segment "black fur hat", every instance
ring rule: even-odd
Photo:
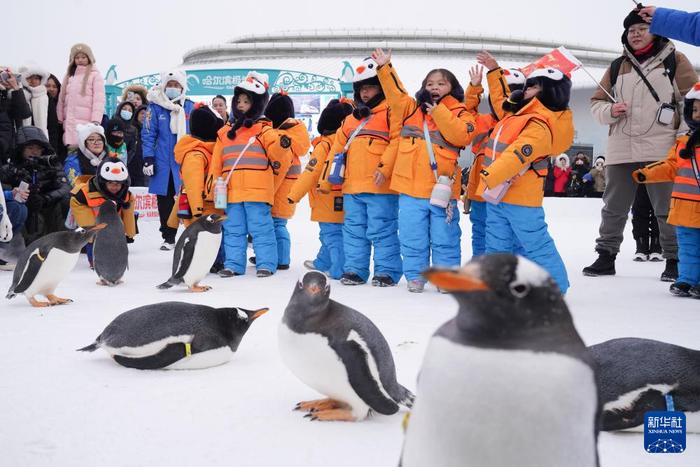
[[[353,107],[349,100],[343,98],[339,100],[335,99],[331,100],[321,114],[317,126],[318,132],[322,135],[334,134],[341,125],[344,119],[353,112]]]
[[[190,135],[202,141],[209,142],[214,142],[217,138],[217,132],[223,125],[223,121],[205,104],[201,103],[197,103],[190,114]]]
[[[627,16],[623,21],[623,26],[626,31],[632,26],[636,24],[648,24],[639,14],[639,10],[633,9]]]
[[[283,122],[289,118],[295,118],[295,113],[293,101],[286,92],[282,91],[281,92],[273,94],[270,98],[264,112],[265,117],[271,120],[274,128],[278,128]]]
[[[243,81],[234,87],[234,93],[231,105],[232,109],[233,125],[226,135],[230,138],[235,138],[236,130],[242,126],[250,128],[256,120],[263,116],[265,108],[269,100],[268,87],[268,79],[267,75],[251,71]],[[246,94],[253,104],[247,112],[243,113],[237,110],[237,98],[242,94]]]
[[[543,105],[553,112],[566,110],[569,106],[569,102],[572,84],[570,78],[558,70],[550,67],[544,68],[539,68],[532,72],[528,77],[525,88],[538,84],[540,85],[542,89],[537,97]]]

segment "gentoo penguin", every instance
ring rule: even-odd
[[[13,275],[13,281],[6,296],[7,300],[13,298],[20,293],[25,295],[32,306],[37,307],[43,307],[68,303],[73,300],[58,297],[54,295],[55,288],[74,267],[77,262],[82,247],[92,240],[98,231],[104,228],[106,224],[98,224],[88,230],[65,231],[51,233],[32,242],[19,257]],[[38,294],[44,295],[48,301],[43,303],[34,297]]]
[[[119,284],[128,266],[128,250],[123,222],[117,211],[116,205],[112,200],[107,200],[100,206],[96,221],[100,224],[107,224],[105,228],[96,235],[93,247],[93,260],[94,268],[100,280],[97,284],[112,286]]]
[[[174,252],[171,278],[156,287],[160,289],[167,289],[183,282],[194,292],[202,292],[210,290],[210,286],[198,284],[207,274],[214,263],[221,244],[222,230],[221,223],[228,217],[215,214],[210,214],[199,219],[188,226],[178,240]]]
[[[457,316],[440,327],[430,341],[420,372],[415,404],[408,420],[401,462],[402,467],[430,466],[527,467],[598,466],[597,441],[599,411],[595,371],[590,357],[572,322],[572,318],[556,284],[543,269],[526,259],[508,254],[495,254],[476,258],[460,269],[430,269],[423,275],[431,282],[454,296],[459,305]]]
[[[199,369],[220,365],[230,360],[253,321],[268,311],[268,309],[248,310],[234,307],[226,308],[214,308],[202,305],[179,302],[164,302],[136,308],[123,313],[115,318],[96,339],[94,343],[78,350],[91,352],[100,347],[111,355],[118,364],[127,367],[141,369]]]
[[[638,338],[621,338],[611,340],[589,347],[590,353],[598,366],[600,399],[603,405],[602,430],[613,430],[630,429],[643,430],[644,414],[648,411],[663,411],[667,410],[666,395],[671,395],[675,410],[686,412],[686,427],[688,432],[700,432],[700,351],[653,340]]]
[[[283,360],[287,366],[300,380],[328,398],[296,404],[296,409],[310,412],[307,416],[314,420],[335,420],[352,421],[365,419],[372,411],[387,415],[396,413],[399,409],[399,404],[411,408],[415,395],[397,382],[394,363],[390,347],[377,327],[366,317],[357,311],[330,299],[330,285],[327,277],[321,272],[311,271],[297,282],[279,328],[279,349]]]

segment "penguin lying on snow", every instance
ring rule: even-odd
[[[140,369],[199,369],[220,365],[230,360],[253,321],[268,311],[268,309],[248,310],[240,308],[213,308],[208,306],[178,302],[164,302],[136,308],[123,313],[115,318],[96,339],[94,343],[78,350],[91,352],[100,347],[110,354],[116,362],[123,366]]]
[[[675,409],[686,413],[686,427],[688,432],[700,432],[700,351],[648,339],[634,338],[620,338],[594,345],[589,348],[591,354],[598,365],[600,398],[603,404],[602,430],[618,430],[636,428],[643,431],[644,415],[646,411],[665,411],[667,407],[665,395],[672,396]]]
[[[21,293],[25,295],[32,306],[41,307],[70,303],[72,300],[58,297],[53,294],[57,286],[74,267],[78,260],[81,249],[102,229],[107,225],[99,224],[87,230],[65,231],[51,233],[32,242],[19,257],[13,275],[13,281],[5,298],[10,299]],[[39,294],[44,295],[48,301],[43,303],[34,297]]]
[[[599,408],[594,367],[556,284],[543,269],[526,259],[507,254],[495,254],[477,258],[460,269],[432,269],[423,274],[429,281],[452,294],[459,304],[458,315],[440,327],[430,341],[420,372],[416,400],[407,428],[401,462],[402,467],[450,466],[589,467],[598,465],[597,446]]]
[[[314,420],[336,420],[351,421],[364,419],[373,411],[387,415],[395,414],[399,409],[399,404],[411,408],[415,396],[396,381],[395,367],[390,348],[381,332],[369,319],[357,311],[330,299],[330,285],[327,277],[321,272],[310,271],[297,283],[279,328],[279,347],[282,358],[287,366],[300,380],[328,398],[296,404],[296,409],[312,412],[306,416]]]
[[[93,245],[94,268],[100,280],[99,285],[115,286],[119,284],[128,266],[128,250],[124,225],[118,213],[116,205],[113,201],[107,200],[100,206],[96,220],[98,224],[105,224],[107,227],[97,234]]]
[[[194,292],[202,292],[210,290],[210,286],[198,284],[207,274],[215,261],[221,244],[222,228],[221,223],[228,217],[215,214],[212,214],[201,218],[189,225],[178,240],[174,252],[171,277],[164,283],[157,286],[158,289],[167,289],[183,282]]]

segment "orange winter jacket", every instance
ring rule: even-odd
[[[694,228],[700,228],[700,182],[696,179],[690,159],[682,159],[679,155],[681,150],[685,148],[689,137],[685,135],[678,138],[677,143],[670,149],[666,160],[653,163],[633,173],[634,179],[638,182],[637,174],[641,171],[646,177],[645,181],[639,183],[653,183],[673,181],[674,185],[668,218],[668,223],[673,225]],[[700,166],[700,147],[696,147],[694,156],[699,168]]]
[[[481,180],[477,194],[481,196],[485,188],[493,188],[512,178],[512,184],[502,201],[510,204],[533,207],[541,207],[543,198],[544,180],[546,175],[548,158],[553,154],[559,154],[567,150],[573,141],[574,126],[571,110],[553,112],[547,108],[535,97],[517,113],[508,115],[496,125],[487,144],[483,162],[483,168],[480,174]]]
[[[476,128],[474,136],[471,143],[471,148],[474,158],[469,173],[469,178],[466,191],[466,195],[468,199],[476,201],[483,201],[483,198],[477,195],[477,192],[480,180],[480,173],[482,169],[484,154],[489,137],[498,120],[491,114],[482,114],[478,113],[478,107],[484,90],[481,85],[475,86],[469,85],[465,97],[465,104],[467,109],[475,118],[475,124]]]
[[[288,199],[290,190],[301,173],[301,164],[299,158],[305,156],[311,145],[308,132],[303,122],[293,119],[287,119],[277,130],[281,135],[285,135],[291,139],[290,153],[291,157],[291,164],[286,172],[278,175],[280,182],[275,194],[274,203],[272,207],[272,217],[278,218],[289,219],[293,217],[295,210],[295,204],[289,204]]]
[[[106,200],[103,194],[98,191],[92,181],[95,176],[91,176],[85,182],[77,184],[71,191],[70,208],[73,215],[78,226],[83,227],[90,227],[95,225],[97,216],[99,212],[99,208]],[[136,227],[134,211],[135,207],[135,199],[132,193],[128,192],[124,201],[129,203],[129,207],[120,209],[118,212],[123,223],[126,236],[130,238],[134,238],[136,234]]]
[[[391,174],[391,190],[418,198],[430,198],[436,179],[432,168],[426,140],[424,136],[424,121],[427,125],[437,166],[437,176],[449,176],[453,181],[453,195],[454,199],[459,198],[461,173],[458,164],[459,152],[472,141],[475,130],[475,121],[473,115],[467,111],[465,104],[448,95],[444,97],[430,115],[424,113],[416,101],[404,89],[394,67],[390,63],[378,69],[378,76],[393,115],[401,118],[402,123],[398,141],[381,169],[384,175]]]
[[[505,77],[505,71],[500,67],[488,72],[486,76],[489,89],[489,99],[490,105],[498,120],[502,120],[509,113],[504,111],[502,107],[504,101],[510,96],[510,90]]]
[[[400,130],[400,126],[397,121],[390,121],[390,114],[386,99],[372,109],[368,122],[351,143],[347,151],[343,188],[345,194],[371,193],[380,194],[396,194],[389,189],[390,182],[389,178],[380,186],[374,185],[374,175],[378,168],[385,163],[386,158],[391,151],[390,142],[393,138],[397,137]],[[361,122],[351,114],[346,117],[338,130],[328,157],[331,162],[336,154],[343,152],[347,141]],[[329,173],[325,173],[323,181],[325,186]]]
[[[343,223],[344,218],[343,205],[343,194],[341,185],[329,185],[323,194],[315,188],[330,169],[330,162],[329,153],[336,135],[316,137],[313,142],[314,148],[309,161],[300,177],[294,184],[289,193],[289,198],[297,204],[307,192],[309,196],[309,203],[311,207],[311,220],[316,222]]]
[[[186,134],[176,144],[174,150],[175,161],[180,165],[180,175],[182,182],[181,191],[185,193],[193,216],[193,219],[182,219],[184,225],[188,226],[201,216],[222,212],[215,209],[213,201],[206,199],[205,186],[208,170],[215,144],[214,142],[205,142]],[[173,209],[175,213],[176,225],[172,225],[173,215],[169,220],[169,225],[177,228],[177,219],[176,214],[178,209],[179,193]]]
[[[230,178],[228,185],[228,203],[253,202],[263,202],[273,205],[276,186],[276,176],[280,181],[283,177],[278,174],[286,174],[291,164],[292,158],[290,149],[283,147],[279,132],[273,129],[269,120],[259,119],[249,129],[243,126],[237,130],[235,137],[231,139],[227,136],[230,126],[225,126],[219,130],[217,139],[209,168],[206,186],[207,199],[213,200],[215,182],[220,175],[225,180],[233,168],[239,155],[252,136],[254,142],[241,157]]]

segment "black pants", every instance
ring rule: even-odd
[[[177,229],[172,228],[167,225],[168,219],[171,213],[175,203],[174,198],[175,193],[174,182],[172,175],[170,173],[169,178],[167,195],[157,195],[157,201],[160,223],[160,231],[164,241],[170,243],[175,243],[175,238]]]
[[[654,238],[658,239],[659,235],[659,228],[652,204],[645,185],[640,184],[637,189],[632,209],[632,214],[633,236],[636,238]]]

